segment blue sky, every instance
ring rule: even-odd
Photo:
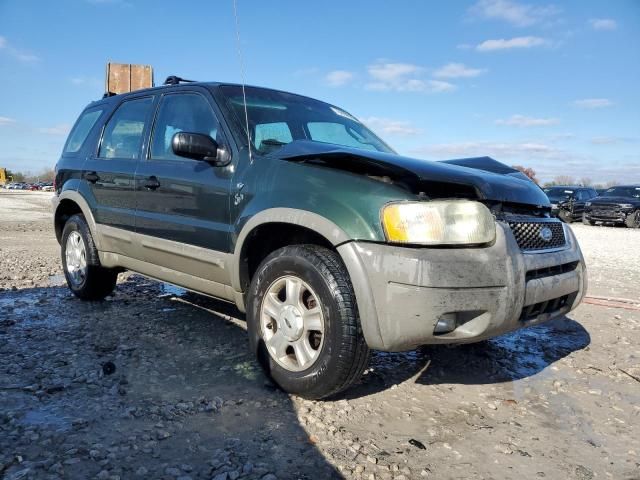
[[[237,0],[247,83],[301,93],[339,105],[360,118],[401,153],[429,160],[488,154],[505,163],[532,166],[543,181],[562,174],[602,181],[640,182],[640,0],[554,2],[523,0],[486,0],[446,2],[401,1],[324,2]],[[69,129],[84,106],[103,94],[105,64],[110,61],[153,64],[157,84],[170,73],[197,80],[240,81],[232,1],[67,0],[49,1],[0,0],[0,166],[36,172],[56,162]]]

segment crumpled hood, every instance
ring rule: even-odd
[[[306,140],[297,140],[283,146],[272,154],[275,157],[291,161],[301,161],[315,159],[333,160],[338,166],[341,159],[357,160],[415,176],[421,181],[449,183],[471,187],[475,190],[479,199],[484,200],[532,205],[539,207],[549,207],[549,200],[542,190],[532,181],[520,177],[515,170],[488,157],[454,160],[442,162],[410,158],[394,154],[350,148],[337,145]],[[494,173],[499,170],[505,173]]]

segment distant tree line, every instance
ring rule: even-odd
[[[536,172],[531,168],[518,165],[513,165],[512,168],[518,170],[524,174],[537,184],[541,185],[542,187],[546,187],[558,185],[573,185],[586,186],[596,188],[608,188],[614,186],[619,185],[619,182],[614,180],[603,183],[594,183],[591,178],[587,177],[577,178],[567,175],[559,175],[555,177],[550,181],[545,182],[541,184],[536,177]]]
[[[50,183],[53,182],[55,175],[54,168],[46,168],[36,174],[31,172],[23,172],[15,171],[7,169],[7,178],[11,181],[17,183],[25,183],[46,182]]]

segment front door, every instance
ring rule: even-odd
[[[125,100],[115,111],[105,126],[97,152],[88,158],[83,165],[83,186],[90,196],[88,200],[101,238],[101,250],[135,257],[136,249],[132,236],[135,229],[135,191],[134,176],[143,149],[145,130],[152,114],[153,96]]]
[[[207,91],[185,91],[179,93],[167,93],[161,98],[158,106],[148,153],[145,160],[141,161],[136,174],[136,231],[140,237],[143,253],[143,259],[147,262],[224,285],[230,285],[230,275],[226,264],[230,251],[229,196],[233,166],[217,167],[207,162],[180,157],[172,153],[171,142],[174,134],[181,131],[210,135],[223,148],[228,144],[222,132]]]

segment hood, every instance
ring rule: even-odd
[[[542,190],[534,183],[527,178],[522,178],[517,171],[489,157],[453,160],[442,162],[410,158],[395,154],[351,148],[337,145],[306,140],[296,140],[273,152],[272,156],[289,161],[312,162],[322,162],[331,167],[372,175],[393,174],[406,181],[411,177],[419,182],[428,198],[434,196],[431,191],[438,192],[437,197],[441,198],[447,196],[447,191],[451,192],[449,196],[454,198],[459,191],[473,191],[477,199],[491,201],[531,205],[537,207],[549,207],[549,200]]]
[[[631,204],[635,206],[640,206],[640,199],[632,197],[612,196],[603,196],[588,200],[593,204]]]

